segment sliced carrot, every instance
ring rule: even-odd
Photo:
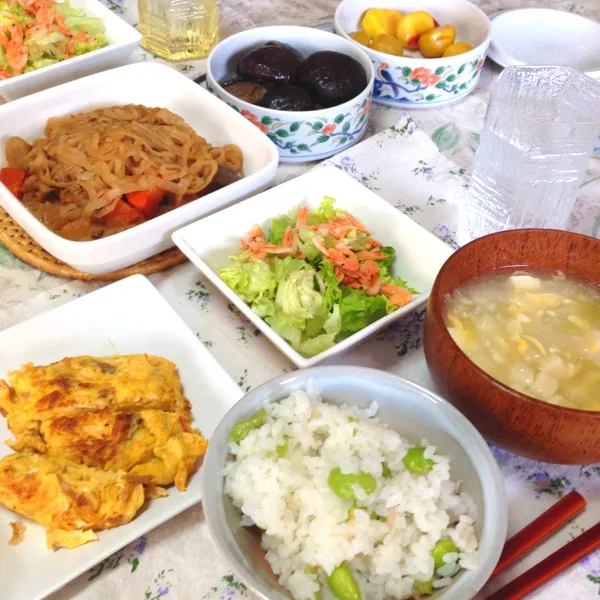
[[[113,210],[105,216],[106,223],[117,226],[128,225],[138,221],[144,221],[144,216],[142,212],[136,208],[133,207],[120,198]]]
[[[142,213],[146,219],[150,219],[156,216],[158,211],[159,206],[165,195],[166,191],[156,187],[154,190],[138,191],[126,194],[127,202]]]
[[[27,175],[26,171],[20,169],[9,167],[0,169],[0,180],[16,198],[20,198],[22,186]]]

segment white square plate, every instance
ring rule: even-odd
[[[70,4],[74,8],[83,10],[86,16],[97,18],[104,22],[105,32],[109,45],[104,48],[79,56],[12,78],[0,81],[0,96],[9,101],[17,99],[51,87],[124,64],[129,56],[139,45],[142,38],[141,34],[127,23],[120,17],[97,0],[71,0]]]
[[[173,237],[176,244],[225,296],[291,360],[299,367],[311,366],[349,348],[426,301],[438,271],[452,253],[452,249],[439,239],[352,178],[334,167],[327,167],[313,171],[177,231]],[[284,340],[221,280],[218,274],[219,269],[229,264],[228,257],[239,252],[240,238],[249,231],[253,224],[259,224],[268,232],[271,219],[303,204],[316,209],[326,195],[336,199],[336,206],[347,210],[365,224],[379,241],[396,249],[396,258],[392,269],[393,275],[407,280],[409,285],[421,292],[412,302],[355,333],[326,351],[310,358],[303,357]]]
[[[173,246],[171,235],[177,229],[200,218],[265,189],[275,177],[278,163],[278,149],[261,131],[233,109],[184,75],[169,67],[155,63],[139,63],[100,73],[47,90],[0,107],[0,167],[5,164],[5,145],[8,137],[19,136],[29,141],[42,136],[48,119],[116,105],[139,104],[149,107],[164,107],[183,118],[196,132],[214,146],[237,144],[244,155],[243,179],[139,225],[105,238],[81,242],[68,240],[52,232],[0,183],[0,204],[38,244],[55,257],[83,272],[97,274],[115,271],[155,255]]]
[[[239,388],[145,277],[137,275],[113,284],[0,332],[0,377],[5,378],[9,370],[17,369],[24,363],[47,364],[65,357],[88,354],[97,356],[136,353],[151,353],[165,357],[177,365],[186,397],[191,401],[194,423],[208,439],[224,414],[243,395]],[[155,500],[129,524],[99,533],[99,540],[72,550],[63,549],[53,552],[46,548],[45,531],[42,527],[0,506],[0,580],[2,584],[1,598],[8,600],[38,600],[55,591],[83,572],[143,534],[201,500],[200,473],[196,472],[191,478],[186,493],[170,488],[168,497]],[[7,546],[11,530],[9,522],[22,519],[27,525],[25,540],[17,547]],[[0,441],[12,438],[4,419],[0,415]],[[0,446],[0,456],[8,455],[11,451],[3,442]]]

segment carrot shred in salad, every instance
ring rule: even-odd
[[[72,8],[67,0],[60,2],[53,0],[0,0],[0,80],[7,79],[54,64],[72,57],[84,54],[108,45],[104,25],[101,20],[86,16],[82,10]]]
[[[304,356],[314,356],[387,314],[409,303],[417,292],[407,286],[406,281],[393,277],[390,271],[396,250],[377,241],[363,223],[346,211],[335,208],[333,198],[325,197],[319,208],[311,212],[305,205],[291,214],[273,218],[268,236],[258,224],[241,240],[240,253],[230,258],[232,265],[220,270],[221,279],[279,334]]]

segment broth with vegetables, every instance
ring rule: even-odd
[[[476,365],[499,381],[517,391],[549,403],[581,410],[600,410],[600,287],[568,278],[561,274],[536,276],[521,271],[508,275],[499,275],[481,280],[460,288],[448,296],[445,317],[448,329],[455,342]]]

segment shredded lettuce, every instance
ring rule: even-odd
[[[245,250],[230,258],[230,265],[220,270],[220,276],[230,288],[252,307],[253,311],[267,322],[273,330],[286,340],[303,356],[313,356],[330,348],[340,341],[396,309],[382,292],[372,297],[364,291],[340,282],[335,272],[340,270],[330,261],[335,260],[318,249],[344,247],[356,252],[368,250],[384,253],[388,258],[379,261],[379,279],[382,284],[406,287],[406,282],[391,275],[391,269],[396,253],[392,247],[373,248],[370,235],[351,226],[345,230],[342,238],[334,232],[339,225],[344,226],[345,211],[336,209],[334,198],[325,197],[318,209],[308,212],[308,227],[297,229],[299,257],[273,254],[263,260]],[[282,245],[286,229],[297,225],[298,209],[273,219],[267,236],[269,244]],[[324,225],[340,216],[333,228],[311,228],[316,225]],[[323,241],[315,245],[313,240],[318,235]],[[351,277],[359,271],[349,271],[347,276]],[[343,268],[339,277],[344,281]]]
[[[83,10],[73,8],[67,0],[61,3],[51,2],[51,6],[54,16],[52,23],[46,27],[40,26],[35,16],[35,5],[30,9],[26,9],[16,1],[0,0],[0,26],[12,36],[11,26],[15,24],[23,26],[38,25],[38,27],[23,27],[23,44],[29,54],[23,72],[30,72],[59,62],[73,56],[85,54],[107,46],[109,42],[105,34],[105,26],[101,20],[87,16]],[[13,71],[6,58],[4,50],[0,54],[0,67],[10,76],[19,75],[21,71]],[[65,29],[57,19],[58,14],[64,18]]]

